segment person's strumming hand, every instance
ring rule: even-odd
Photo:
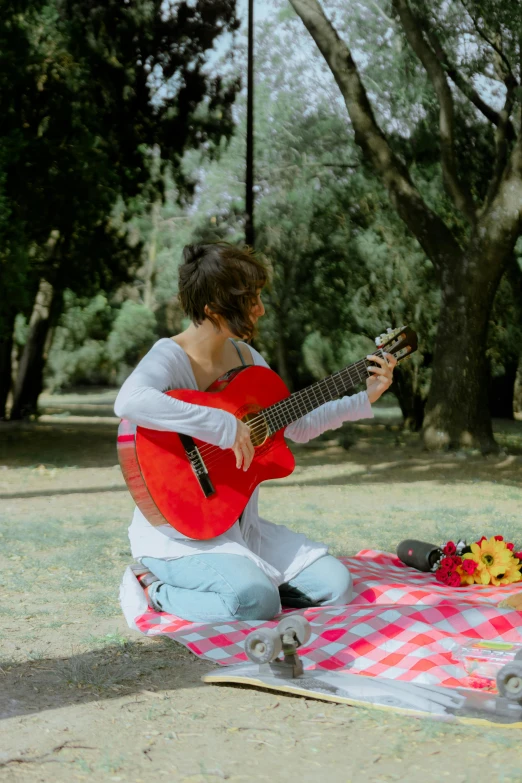
[[[366,358],[378,363],[373,365],[368,365],[368,370],[371,374],[366,382],[368,398],[372,405],[390,386],[393,379],[393,371],[397,363],[397,361],[393,355],[386,353],[383,358],[377,355],[370,355]]]
[[[239,470],[242,466],[244,471],[248,470],[254,456],[254,447],[251,441],[250,427],[240,420],[238,418],[237,425],[236,438],[232,448],[236,457],[236,466]]]

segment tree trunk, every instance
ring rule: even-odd
[[[51,284],[42,279],[39,286],[29,324],[29,333],[20,362],[13,395],[13,403],[10,419],[21,419],[37,413],[37,401],[43,387],[43,372],[45,364],[45,349],[47,337],[54,313],[57,297]]]
[[[513,406],[515,414],[522,414],[522,357],[519,361],[516,377],[514,389],[514,393]]]
[[[426,400],[419,391],[415,382],[415,378],[414,374],[408,366],[398,366],[394,373],[394,381],[390,390],[395,394],[398,400],[404,420],[404,428],[413,432],[418,432],[422,429]]]
[[[1,319],[0,326],[0,420],[6,419],[6,409],[7,399],[11,388],[12,376],[11,367],[15,313],[11,312]]]
[[[514,419],[514,393],[518,367],[518,362],[512,362],[505,365],[505,374],[491,378],[489,393],[489,404],[491,416],[495,418]]]
[[[157,249],[158,229],[161,203],[158,199],[153,205],[151,211],[151,219],[152,225],[150,237],[148,245],[147,260],[145,268],[145,273],[143,297],[143,303],[151,311],[155,311],[155,298],[154,291],[157,274],[156,264],[157,258]]]
[[[351,52],[327,18],[318,0],[290,0],[324,57],[341,91],[353,126],[355,141],[389,192],[391,203],[433,264],[441,280],[441,309],[432,374],[432,385],[427,405],[424,426],[425,443],[430,448],[473,446],[487,452],[495,449],[488,403],[488,369],[485,355],[488,321],[496,288],[519,235],[522,222],[522,134],[519,135],[508,156],[501,152],[512,103],[508,103],[508,114],[494,113],[499,131],[499,148],[486,199],[483,206],[475,205],[454,167],[455,159],[452,93],[447,84],[446,76],[407,3],[397,0],[394,4],[409,42],[422,63],[438,97],[440,122],[441,160],[445,181],[457,209],[467,216],[472,231],[468,248],[463,253],[458,234],[426,204],[402,160],[397,156],[377,121]]]
[[[432,378],[424,424],[424,442],[428,449],[455,448],[478,448],[485,454],[498,449],[493,436],[488,396],[489,380],[489,368],[485,352],[488,324],[494,297],[503,269],[498,264],[496,271],[486,265],[483,259],[475,258],[471,261],[457,259],[453,267],[449,266],[442,274],[441,287],[441,303],[433,364]],[[471,249],[468,258],[473,254]]]

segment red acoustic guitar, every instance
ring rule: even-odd
[[[237,367],[218,379],[204,392],[180,389],[165,392],[170,396],[186,402],[229,411],[250,426],[255,455],[248,471],[237,470],[232,449],[224,450],[182,434],[148,429],[122,419],[118,433],[118,454],[124,478],[134,500],[148,521],[155,526],[168,524],[192,539],[208,539],[218,536],[227,530],[237,521],[256,487],[263,481],[288,476],[295,468],[295,460],[284,439],[284,428],[326,402],[338,398],[367,378],[370,361],[363,359],[292,395],[279,376],[270,369],[257,366]],[[417,349],[417,335],[406,326],[376,338],[377,356],[387,351],[400,360]]]

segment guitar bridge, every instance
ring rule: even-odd
[[[208,498],[216,492],[209,475],[204,461],[192,437],[178,433],[178,435],[184,448],[187,458],[192,468],[205,497]]]

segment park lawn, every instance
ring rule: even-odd
[[[147,781],[154,777],[195,782],[298,779],[315,782],[324,773],[333,783],[352,781],[521,781],[522,769],[518,731],[451,725],[238,688],[201,685],[199,676],[212,667],[169,640],[151,641],[127,629],[117,601],[118,583],[130,556],[126,531],[133,507],[114,457],[115,422],[108,418],[67,413],[19,427],[6,424],[0,430],[0,564],[2,575],[0,610],[0,712],[3,718],[0,739],[0,780],[80,780]],[[485,458],[477,454],[431,455],[422,451],[415,436],[402,433],[385,409],[375,422],[355,425],[341,435],[351,448],[342,449],[333,437],[296,448],[297,468],[291,477],[262,487],[261,515],[327,542],[334,554],[352,554],[363,548],[393,550],[400,539],[411,536],[436,542],[460,536],[471,538],[501,532],[522,544],[522,424],[502,422],[495,429],[505,452]]]

